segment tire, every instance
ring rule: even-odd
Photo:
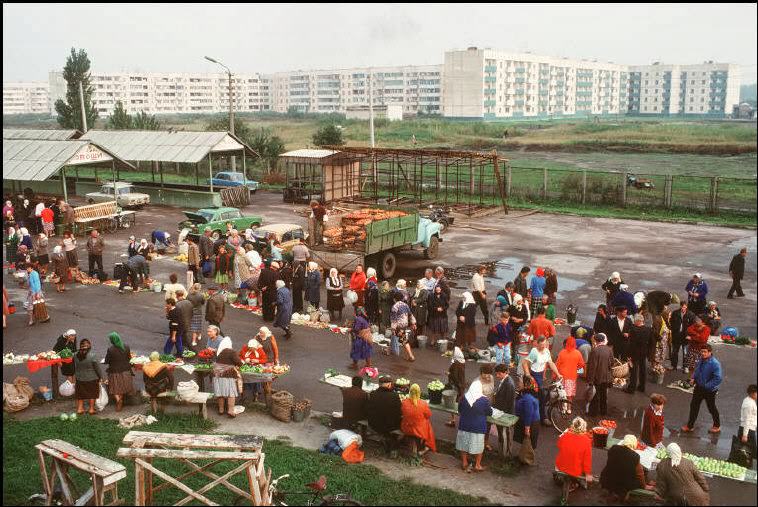
[[[548,417],[556,430],[561,433],[568,428],[575,417],[581,415],[577,409],[576,404],[568,400],[556,400],[548,405]],[[570,414],[566,409],[570,408]]]
[[[439,245],[439,240],[437,236],[432,236],[430,239],[430,243],[428,248],[424,250],[424,259],[436,259],[438,255]]]
[[[324,497],[319,505],[322,506],[363,506],[363,504],[357,501],[352,499],[347,495],[343,497],[338,497],[328,496]]]
[[[447,219],[442,219],[438,220],[439,225],[440,223],[441,228],[441,232],[446,232],[449,226],[449,223]]]
[[[214,230],[211,235],[211,238],[214,242],[221,238],[221,231],[217,230]]]
[[[380,263],[379,267],[380,267],[381,276],[386,279],[391,278],[393,276],[397,266],[397,262],[396,257],[393,252],[386,252],[383,256]]]

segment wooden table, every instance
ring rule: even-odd
[[[270,405],[272,390],[272,382],[278,378],[278,376],[271,373],[249,373],[241,372],[243,383],[258,383],[262,384],[267,405]],[[201,391],[204,391],[205,379],[212,376],[213,370],[202,369],[202,370],[195,369],[194,373],[196,381]],[[239,396],[243,396],[241,392]]]
[[[120,448],[117,453],[117,457],[134,459],[135,465],[135,505],[141,506],[154,504],[154,493],[173,486],[188,495],[174,505],[183,505],[197,501],[207,505],[218,505],[203,494],[219,485],[248,500],[254,505],[270,505],[268,488],[272,471],[265,472],[264,465],[265,454],[261,452],[263,441],[263,437],[248,435],[206,435],[159,433],[131,431],[124,438],[123,443],[129,447]],[[169,472],[158,469],[153,463],[155,458],[173,460],[187,464],[193,470],[174,478]],[[196,490],[188,486],[180,481],[196,474],[202,474],[212,481]],[[231,477],[243,472],[247,475],[249,491],[244,491],[228,481]],[[211,472],[211,468],[219,463],[231,463],[238,465],[220,476]],[[165,482],[153,487],[153,474]],[[196,464],[194,460],[201,460],[204,464]]]
[[[110,492],[112,497],[110,505],[119,505],[124,503],[118,497],[117,485],[118,481],[126,477],[126,468],[121,464],[89,452],[64,441],[52,439],[44,441],[34,447],[38,450],[39,464],[48,505],[53,505],[55,493],[55,486],[56,478],[60,483],[61,489],[67,505],[81,505],[90,504],[99,506],[106,505],[104,501],[105,493]],[[90,476],[91,486],[83,495],[79,496],[69,473],[73,469],[78,470]],[[45,457],[52,457],[51,472],[49,477]]]

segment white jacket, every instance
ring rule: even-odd
[[[742,426],[745,431],[750,431],[748,430],[756,431],[756,422],[757,414],[756,401],[749,396],[747,396],[743,401],[741,408],[740,421],[740,426]]]

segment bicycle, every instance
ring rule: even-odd
[[[546,407],[548,417],[556,430],[561,433],[569,427],[573,418],[579,414],[573,401],[569,400],[563,386],[562,379],[558,379],[551,385],[547,388],[549,395],[549,400]]]
[[[268,491],[271,501],[271,505],[282,506],[287,506],[291,504],[286,503],[287,496],[309,496],[306,503],[298,501],[291,505],[322,506],[362,506],[363,504],[351,498],[348,494],[340,493],[333,495],[324,495],[327,488],[327,480],[325,476],[320,476],[318,481],[306,484],[310,491],[296,492],[288,492],[278,489],[278,483],[283,480],[289,478],[290,474],[285,474],[273,480],[268,487]],[[235,505],[241,505],[247,500],[243,497],[238,495]]]

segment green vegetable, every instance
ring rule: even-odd
[[[159,359],[162,362],[166,363],[170,363],[175,361],[175,356],[171,354],[160,354]]]
[[[69,418],[68,414],[64,413],[60,414],[60,420],[63,421],[67,421]]]
[[[71,358],[73,355],[71,351],[69,349],[65,348],[58,353],[60,358]]]
[[[190,350],[185,350],[183,353],[183,357],[186,358],[191,358],[196,356],[196,354],[194,351]]]
[[[327,368],[329,369],[326,369],[324,374],[325,378],[333,377],[334,376],[338,375],[338,371],[336,369],[332,368]]]
[[[431,391],[439,391],[444,390],[444,384],[440,381],[436,379],[435,380],[431,382],[427,385],[427,389]]]
[[[69,420],[76,420],[77,418],[77,414],[75,413],[71,413],[69,416]]]

